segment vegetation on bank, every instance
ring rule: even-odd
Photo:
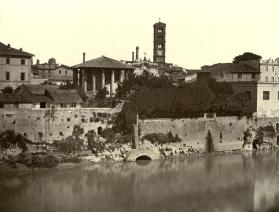
[[[124,99],[129,100],[134,102],[141,118],[174,118],[197,117],[203,116],[204,113],[217,113],[217,115],[237,116],[248,115],[248,117],[252,113],[249,106],[249,97],[246,93],[240,94],[234,94],[230,84],[223,82],[217,82],[213,79],[209,79],[204,81],[188,84],[178,87],[173,86],[171,81],[167,78],[163,77],[157,77],[147,72],[143,72],[143,74],[139,76],[132,76],[127,80],[120,84],[117,90],[117,97]]]

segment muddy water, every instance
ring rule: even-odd
[[[73,168],[36,170],[9,174],[0,172],[0,211],[26,211],[30,212],[47,211],[51,212],[104,211],[126,212],[131,211],[147,211],[156,212],[174,211],[239,212],[264,212],[279,211],[279,151],[245,154],[221,155],[223,156],[210,155],[198,158],[184,158],[155,161],[148,163],[124,163],[85,165]]]

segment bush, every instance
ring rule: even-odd
[[[143,137],[143,139],[149,140],[152,144],[156,143],[160,144],[177,143],[178,143],[182,141],[178,136],[179,135],[173,136],[171,132],[170,132],[166,134],[158,133],[156,133],[148,134]]]
[[[264,132],[266,137],[274,138],[276,136],[276,132],[275,128],[271,125],[266,125],[268,126],[264,126],[258,127],[260,128],[256,131],[260,132]]]
[[[66,154],[75,153],[81,151],[82,146],[83,144],[83,140],[78,138],[72,137],[74,136],[70,136],[66,138],[58,141],[57,140],[53,142],[54,147],[60,152]]]
[[[5,93],[9,94],[7,93],[13,93],[13,88],[11,86],[8,86],[4,87],[4,88],[2,92]]]
[[[114,143],[115,141],[116,136],[114,130],[111,128],[107,128],[105,129],[101,132],[101,136],[106,139],[108,143]]]
[[[82,135],[84,134],[84,129],[79,126],[80,125],[75,125],[73,129],[72,136],[77,139]]]
[[[97,141],[97,136],[95,131],[93,130],[90,131],[85,135],[87,139],[88,143],[88,149],[92,151],[92,152],[96,154],[103,151],[105,149],[105,145],[104,144]]]
[[[15,148],[17,145],[24,153],[27,149],[27,143],[28,143],[32,142],[25,137],[18,133],[17,133],[13,130],[6,130],[8,131],[1,132],[0,135],[0,146],[2,149]]]

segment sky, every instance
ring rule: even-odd
[[[279,0],[23,0],[0,0],[0,42],[8,44],[15,48],[20,48],[35,55],[34,62],[38,59],[42,62],[46,62],[49,58],[54,57],[58,63],[71,66],[82,62],[82,53],[86,51],[86,61],[104,55],[119,60],[131,60],[132,51],[139,45],[141,59],[146,52],[147,58],[153,58],[153,24],[160,20],[167,24],[166,33],[166,61],[190,69],[197,69],[204,65],[209,65],[222,62],[231,62],[234,57],[245,52],[251,52],[261,55],[264,59],[279,57]]]

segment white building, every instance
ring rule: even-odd
[[[257,115],[260,116],[267,116],[271,117],[275,116],[279,116],[279,58],[278,58],[274,60],[270,59],[266,60],[261,60],[260,63],[260,78],[257,85]]]
[[[14,89],[23,84],[30,84],[31,76],[31,72],[32,58],[34,55],[24,51],[20,48],[21,49],[16,49],[11,47],[10,44],[6,45],[0,42],[0,91],[7,86],[11,86]]]

